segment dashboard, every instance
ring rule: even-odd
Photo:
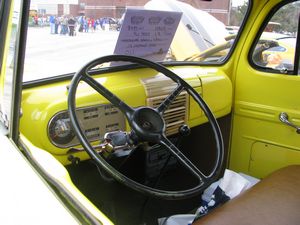
[[[56,157],[59,161],[65,165],[70,164],[70,155],[84,161],[89,158],[87,154],[82,148],[75,134],[70,121],[67,105],[68,89],[70,81],[61,81],[59,82],[33,87],[23,89],[22,98],[22,116],[20,122],[20,129],[22,134],[36,146],[47,151]],[[127,70],[94,75],[94,78],[131,107],[139,107],[144,106],[157,107],[177,85],[173,81],[161,74],[148,68],[139,68]],[[85,83],[81,82],[78,87],[76,98],[76,112],[80,125],[89,141],[95,146],[101,144],[105,133],[115,131],[130,131],[129,125],[121,111],[93,89]],[[231,82],[226,74],[221,70],[214,68],[206,68],[186,66],[174,66],[169,68],[187,82],[202,96],[217,118],[226,115],[231,112],[232,96],[232,87]],[[165,112],[163,116],[166,124],[166,135],[169,136],[178,133],[178,129],[184,124],[194,127],[208,121],[205,116],[191,96],[190,97],[184,90],[170,106]],[[72,149],[81,149],[81,151],[72,151]]]
[[[111,104],[104,104],[106,105],[90,106],[77,109],[76,113],[85,134],[89,141],[96,141],[102,139],[105,133],[115,131],[121,130],[125,131],[125,118],[121,111],[116,107]],[[62,148],[66,148],[76,146],[80,144],[78,139],[77,139],[73,130],[69,116],[68,111],[61,111],[53,116],[50,120],[48,124],[48,137],[52,144],[58,147]]]

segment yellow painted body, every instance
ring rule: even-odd
[[[51,153],[63,164],[69,164],[68,156],[67,152],[69,149],[58,148],[51,143],[47,135],[48,122],[52,116],[61,111],[67,110],[67,87],[70,82],[62,82],[51,85],[46,85],[29,89],[23,91],[22,109],[23,113],[20,126],[21,133],[29,139],[34,145]],[[230,113],[232,102],[232,86],[230,81],[226,75],[220,70],[209,68],[202,69],[197,67],[173,67],[172,70],[184,78],[189,81],[200,85],[194,87],[203,97],[214,112],[216,117],[221,117]],[[146,105],[146,94],[144,88],[141,83],[142,78],[157,76],[157,72],[154,72],[147,69],[138,69],[136,70],[126,71],[102,75],[97,80],[129,105],[135,107]],[[106,104],[110,103],[85,83],[80,83],[77,93],[77,107]],[[197,104],[190,98],[190,105],[188,119],[188,124],[193,127],[207,121],[206,117],[202,114]],[[72,154],[82,160],[89,158],[85,152]],[[127,127],[128,132],[131,128]]]
[[[279,121],[279,115],[282,111],[288,113],[290,121],[300,126],[300,102],[299,100],[300,80],[298,76],[289,76],[281,74],[269,73],[252,68],[247,58],[251,46],[256,35],[263,21],[269,12],[279,1],[256,1],[253,6],[252,12],[244,31],[236,51],[241,53],[235,59],[235,70],[233,79],[234,83],[234,100],[233,123],[231,141],[231,147],[229,168],[234,170],[243,172],[260,178],[264,177],[275,170],[290,164],[300,164],[300,135],[292,128]]]

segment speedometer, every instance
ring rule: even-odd
[[[75,134],[72,128],[70,121],[70,119],[67,112],[61,112],[53,117],[49,124],[48,131],[49,137],[52,143],[57,146],[63,146],[67,145],[72,141],[75,136]]]

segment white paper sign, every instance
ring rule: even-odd
[[[132,55],[144,58],[155,61],[163,61],[169,49],[170,45],[172,41],[182,15],[182,12],[159,11],[139,9],[127,9],[122,26],[115,49],[114,54]]]

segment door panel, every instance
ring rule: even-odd
[[[289,120],[300,127],[300,77],[291,77],[296,79],[290,79],[290,76],[285,76],[286,80],[282,83],[282,79],[277,76],[272,76],[266,73],[262,75],[258,73],[253,73],[245,69],[240,68],[237,76],[236,83],[236,93],[234,105],[233,128],[231,153],[230,168],[234,170],[241,171],[256,176],[263,177],[272,171],[288,164],[300,163],[300,155],[286,150],[286,161],[278,161],[275,166],[272,151],[270,150],[264,163],[266,167],[271,168],[267,170],[263,168],[263,164],[255,164],[256,158],[251,158],[251,155],[257,153],[252,153],[255,143],[263,143],[269,146],[268,149],[281,149],[299,151],[300,154],[300,134],[297,133],[295,128],[285,125],[279,119],[280,112],[285,112],[289,115]],[[259,168],[253,168],[253,165],[257,165]]]
[[[264,177],[272,171],[290,164],[300,164],[300,134],[296,133],[296,129],[283,123],[279,119],[280,112],[288,113],[289,121],[296,125],[300,126],[300,77],[296,75],[290,75],[284,74],[278,69],[269,67],[267,63],[262,66],[251,66],[246,57],[251,47],[249,43],[249,48],[243,48],[242,56],[238,64],[236,76],[233,121],[233,128],[231,144],[231,153],[229,167],[234,170],[243,172],[258,177]],[[267,5],[264,7],[268,8],[271,6]],[[297,15],[299,19],[299,10]],[[256,31],[251,33],[258,33]]]

